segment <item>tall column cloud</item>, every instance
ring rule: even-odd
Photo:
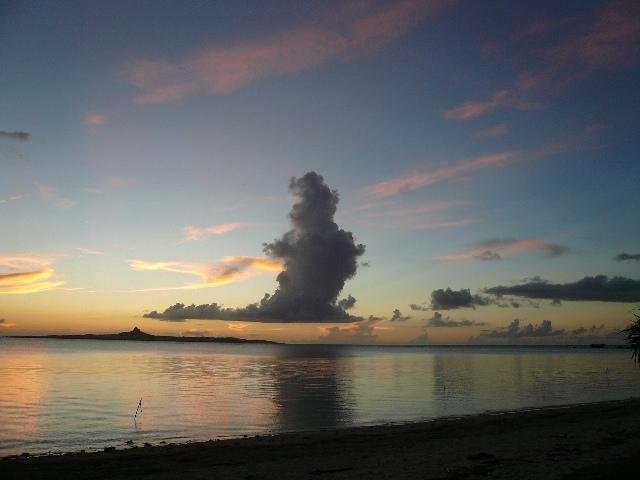
[[[277,277],[278,287],[273,294],[266,294],[261,301],[241,308],[225,308],[216,303],[186,306],[180,302],[161,312],[155,311],[143,315],[148,318],[173,321],[181,321],[187,319],[209,319],[299,323],[310,322],[353,322],[361,319],[348,314],[346,310],[355,304],[355,299],[350,296],[340,302],[338,298],[347,281],[357,273],[358,259],[365,251],[365,245],[356,243],[352,233],[339,228],[334,219],[339,199],[337,191],[331,189],[317,172],[309,172],[302,177],[290,179],[289,191],[296,200],[289,214],[292,228],[280,238],[264,245],[264,254],[283,263],[284,269]]]

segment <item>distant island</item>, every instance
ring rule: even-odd
[[[125,340],[155,342],[155,341],[193,343],[232,343],[236,344],[240,343],[263,344],[279,344],[279,342],[257,339],[253,340],[233,337],[194,337],[172,336],[160,336],[154,335],[141,331],[138,327],[134,327],[132,331],[113,334],[81,334],[51,335],[35,336],[31,335],[23,336],[13,336],[10,338],[36,338],[59,339],[88,340],[105,340],[109,341],[116,340]]]

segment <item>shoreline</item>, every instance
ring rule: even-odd
[[[496,411],[464,416],[442,417],[426,421],[358,427],[310,432],[300,432],[186,443],[116,449],[109,447],[100,452],[76,452],[4,457],[0,460],[0,477],[5,478],[181,478],[315,478],[319,475],[334,478],[477,478],[489,475],[493,478],[602,478],[603,472],[612,472],[640,461],[640,397],[622,400],[544,407],[512,411]],[[620,472],[614,478],[624,478]]]

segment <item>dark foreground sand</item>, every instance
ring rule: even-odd
[[[53,456],[8,458],[0,460],[0,478],[4,480],[19,478],[92,479],[146,478],[175,479],[342,479],[351,478],[374,479],[467,479],[478,478],[557,479],[600,479],[639,478],[640,446],[640,399],[500,414],[485,414],[454,419],[443,419],[413,424],[356,428],[330,432],[294,434],[155,447],[145,447],[98,453],[73,453]]]

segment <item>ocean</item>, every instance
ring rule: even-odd
[[[440,346],[410,347],[366,346],[188,344],[184,343],[0,338],[0,456],[25,452],[36,453],[100,449],[107,446],[124,447],[129,442],[139,445],[203,440],[292,431],[306,431],[375,424],[395,423],[486,412],[640,397],[640,370],[632,363],[630,350],[559,347],[520,347]],[[133,417],[141,399],[143,408]]]

